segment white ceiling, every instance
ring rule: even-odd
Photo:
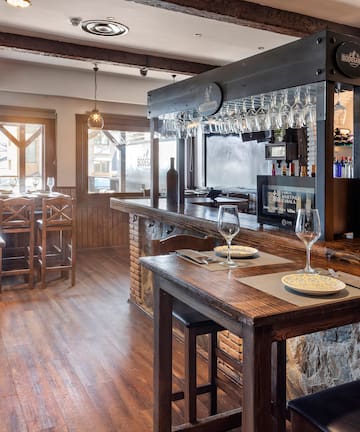
[[[257,30],[232,24],[164,10],[124,0],[103,0],[99,1],[79,0],[63,0],[59,1],[41,0],[32,0],[32,6],[26,9],[12,8],[4,0],[0,0],[0,31],[108,48],[131,51],[218,65],[223,65],[259,53],[259,47],[267,50],[295,40],[295,38],[265,31]],[[360,26],[360,0],[303,0],[299,2],[284,0],[249,0],[254,2],[356,26]],[[83,32],[80,27],[73,27],[70,22],[70,17],[79,17],[83,20],[112,18],[130,27],[129,33],[123,36],[111,37],[94,36]],[[54,57],[20,52],[0,47],[0,59],[19,60],[37,63],[43,63],[70,68],[91,69],[89,62],[62,59]],[[99,64],[100,70],[104,72],[139,76],[138,68]],[[171,80],[171,76],[162,72],[149,71],[148,77]]]

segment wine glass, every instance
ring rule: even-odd
[[[239,233],[240,229],[240,222],[239,218],[238,209],[236,205],[223,205],[219,207],[218,216],[218,230],[225,239],[228,247],[227,250],[227,260],[223,264],[231,268],[233,267],[237,267],[237,264],[231,260],[231,255],[230,255],[232,239]]]
[[[306,267],[300,272],[307,273],[317,273],[317,271],[312,268],[310,264],[310,253],[312,245],[318,240],[321,234],[321,230],[319,214],[317,209],[299,209],[297,214],[297,218],[296,223],[295,232],[298,238],[302,240],[305,244],[306,250]]]
[[[40,181],[39,177],[36,177],[36,176],[32,178],[32,184],[34,188],[34,190],[37,190],[38,184],[39,186],[39,181]]]
[[[52,190],[55,184],[55,178],[53,177],[47,177],[47,186],[49,187],[50,193],[51,194],[52,194]]]
[[[10,184],[12,191],[13,194],[14,192],[14,191],[17,185],[17,178],[15,177],[11,177],[10,180]]]

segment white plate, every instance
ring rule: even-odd
[[[258,253],[258,250],[254,248],[246,246],[236,245],[231,245],[230,253],[232,258],[247,258],[252,257]],[[218,246],[214,248],[215,253],[218,255],[226,257],[227,255],[228,247],[226,246]]]
[[[346,285],[341,281],[337,279],[327,276],[316,274],[297,273],[299,274],[291,274],[284,276],[281,280],[283,284],[292,289],[301,293],[312,295],[327,295],[336,293],[343,290]]]

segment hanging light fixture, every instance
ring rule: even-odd
[[[104,126],[104,120],[100,112],[97,108],[97,76],[98,68],[97,64],[94,64],[94,96],[95,106],[93,110],[91,112],[88,118],[87,124],[89,129],[101,130]]]
[[[15,7],[24,8],[31,6],[31,0],[5,0],[8,4]]]

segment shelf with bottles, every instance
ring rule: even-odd
[[[353,160],[352,157],[347,157],[342,156],[341,158],[334,158],[333,169],[333,177],[336,178],[353,178],[354,176]]]
[[[352,134],[350,129],[342,128],[335,128],[334,133],[334,146],[352,146],[353,144],[353,134]]]
[[[287,161],[283,161],[279,160],[272,163],[271,176],[279,176],[302,177],[316,177],[316,165],[312,164],[309,168],[305,163],[305,165],[300,163],[299,160]]]

